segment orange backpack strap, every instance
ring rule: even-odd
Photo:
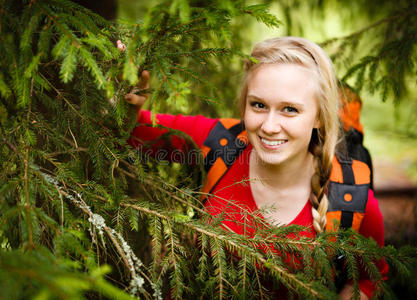
[[[368,191],[370,187],[370,170],[366,164],[362,162],[348,158],[344,159],[335,157],[333,160],[333,165],[330,177],[327,196],[328,196],[329,204],[327,215],[327,219],[326,230],[336,231],[340,227],[346,229],[351,227],[358,232],[364,216],[368,197]]]
[[[246,133],[243,121],[236,119],[219,119],[219,120],[210,132],[201,149],[203,153],[204,161],[204,166],[207,173],[206,183],[203,189],[203,193],[210,193],[218,182],[241,154],[248,144],[246,136]]]

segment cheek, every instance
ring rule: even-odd
[[[303,123],[303,127],[307,129],[308,128],[318,128],[320,124],[320,121],[317,113],[313,112],[309,112],[311,113],[306,114],[302,120],[301,122]]]
[[[256,144],[258,134],[258,130],[260,127],[259,117],[252,113],[245,113],[244,117],[244,121],[248,139],[251,144],[254,145]]]
[[[257,130],[257,129],[260,125],[261,122],[259,116],[250,111],[246,111],[243,119],[245,124],[246,130],[249,132]]]
[[[312,117],[308,118],[292,118],[288,119],[286,123],[281,126],[286,130],[288,134],[293,135],[293,137],[300,137],[304,139],[309,139],[311,136],[312,129],[315,128],[316,120]]]

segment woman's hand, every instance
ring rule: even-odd
[[[140,110],[143,105],[148,98],[149,97],[149,93],[141,93],[141,91],[143,91],[149,88],[149,81],[150,75],[148,71],[144,70],[141,74],[141,78],[139,82],[138,87],[132,91],[132,92],[125,95],[125,98],[128,103],[137,107],[137,110]]]

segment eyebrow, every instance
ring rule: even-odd
[[[262,98],[256,97],[258,96],[252,95],[251,94],[247,96],[247,99],[252,98],[254,98],[256,100],[261,100],[262,102]]]
[[[304,108],[302,107],[306,106],[302,103],[294,101],[295,102],[287,101],[280,101],[280,104],[294,106],[296,106],[300,108]],[[252,99],[257,100],[263,102],[265,102],[265,100],[255,95],[251,94],[247,96],[247,99]]]

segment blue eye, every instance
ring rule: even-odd
[[[255,101],[254,101],[250,103],[251,106],[257,109],[261,109],[265,108],[265,105],[263,103]]]
[[[291,106],[287,106],[283,108],[284,112],[289,113],[297,113],[299,112],[297,108]]]

